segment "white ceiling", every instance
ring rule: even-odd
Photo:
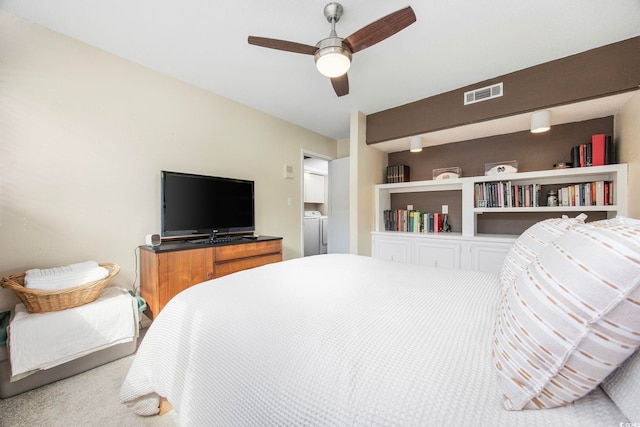
[[[401,2],[385,0],[342,0],[344,14],[337,26],[338,35],[344,38],[364,26],[409,4],[415,11],[417,22],[383,42],[355,54],[349,74],[350,95],[337,98],[329,81],[315,70],[313,57],[252,46],[246,42],[249,35],[281,39],[312,45],[329,35],[330,27],[322,12],[327,0],[246,0],[226,1],[183,0],[179,2],[164,0],[44,0],[38,1],[0,0],[0,9],[158,71],[335,139],[348,138],[350,113],[355,110],[370,114],[579,52],[640,35],[640,0],[406,0]]]

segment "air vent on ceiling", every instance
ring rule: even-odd
[[[464,105],[466,105],[491,99],[503,96],[503,82],[490,86],[485,87],[470,91],[464,93]]]

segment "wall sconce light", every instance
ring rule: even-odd
[[[410,139],[410,152],[421,152],[422,150],[422,137],[418,136],[412,136]]]
[[[550,110],[540,110],[534,112],[531,117],[531,133],[539,133],[548,131],[550,128]]]

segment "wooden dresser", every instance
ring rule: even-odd
[[[204,281],[224,276],[239,271],[271,263],[282,261],[282,238],[276,237],[262,236],[255,240],[245,239],[235,241],[212,244],[200,244],[185,242],[163,244],[156,247],[140,246],[140,272],[141,296],[146,300],[148,308],[144,313],[151,319],[158,315],[171,298],[186,288]]]

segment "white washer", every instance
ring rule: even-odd
[[[304,256],[323,254],[327,254],[327,241],[328,217],[323,215],[318,211],[304,211]]]

